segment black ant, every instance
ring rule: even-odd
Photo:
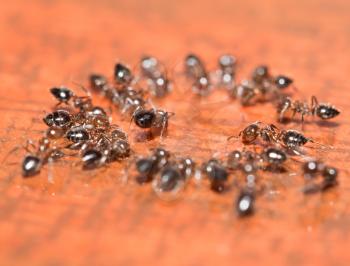
[[[104,76],[100,74],[91,74],[89,77],[90,88],[93,90],[100,92],[105,92],[109,89],[108,82],[107,78]]]
[[[138,110],[137,108],[132,116],[132,121],[134,121],[137,126],[144,129],[149,129],[157,134],[158,134],[160,129],[160,136],[161,138],[166,131],[168,127],[168,121],[170,117],[175,114],[159,109],[154,109],[156,108],[148,109],[138,108]]]
[[[234,98],[238,98],[242,105],[251,105],[259,101],[266,100],[266,95],[279,96],[281,91],[289,87],[293,82],[293,80],[287,76],[281,75],[274,77],[270,74],[267,66],[262,65],[255,68],[252,74],[251,79],[245,80],[229,89],[230,96]]]
[[[257,153],[249,151],[242,151],[236,150],[229,153],[227,161],[227,166],[230,170],[234,170],[241,169],[245,174],[249,174],[253,173],[258,169],[273,171],[283,171],[283,163],[288,159],[286,154],[283,150],[273,147],[269,147],[271,148],[264,149],[261,153]]]
[[[65,87],[55,87],[50,89],[51,94],[58,100],[58,105],[63,104],[68,104],[72,99],[73,105],[74,107],[79,109],[83,111],[91,109],[92,105],[92,101],[90,96],[77,96],[69,89]],[[81,90],[82,88],[88,95],[88,93],[85,88],[81,86]]]
[[[156,148],[149,157],[139,158],[136,162],[136,170],[137,172],[136,181],[141,184],[146,183],[152,181],[154,177],[164,166],[168,164],[169,160],[170,154],[167,150],[160,148]]]
[[[313,160],[307,162],[303,164],[302,169],[304,173],[305,178],[308,180],[308,184],[302,189],[305,194],[309,194],[327,190],[328,189],[337,185],[338,183],[337,181],[338,171],[336,168],[324,165],[323,163],[318,161]],[[319,174],[321,174],[323,178],[321,182],[316,183],[314,180]]]
[[[66,136],[67,139],[74,143],[78,143],[85,142],[90,139],[90,135],[88,131],[88,130],[81,126],[77,126],[72,128],[67,131]]]
[[[226,187],[226,182],[228,179],[229,174],[225,167],[224,166],[219,160],[215,159],[210,159],[209,161],[205,162],[202,166],[202,171],[209,179],[211,188],[214,192],[221,193],[225,191]]]
[[[251,77],[253,82],[258,85],[263,87],[259,88],[264,91],[265,90],[275,90],[277,89],[282,90],[287,88],[293,83],[293,79],[290,78],[284,75],[278,75],[275,77],[271,75],[268,67],[264,65],[259,65],[261,66],[256,67],[253,72]]]
[[[255,87],[255,84],[250,81],[246,80],[245,80],[240,83],[228,88],[229,95],[233,98],[235,98],[239,99],[241,104],[245,106],[250,105],[251,105],[259,100],[260,100],[261,93],[260,90]]]
[[[195,165],[191,158],[179,158],[173,161],[169,161],[159,172],[155,177],[152,184],[153,185],[153,189],[157,196],[164,200],[171,200],[176,199],[179,193],[185,186],[186,182],[190,176],[194,173],[194,167]]]
[[[249,125],[239,133],[238,138],[241,138],[242,142],[247,145],[252,143],[256,141],[260,137],[264,141],[270,143],[277,143],[289,149],[294,150],[299,147],[304,145],[308,142],[319,144],[313,140],[304,136],[303,134],[295,130],[290,129],[286,130],[281,130],[274,125],[273,124],[261,126],[261,122],[256,122]],[[227,139],[229,139],[236,136],[232,136]]]
[[[209,77],[208,73],[205,68],[204,64],[201,59],[197,56],[193,54],[189,54],[185,59],[185,73],[188,78],[193,82],[192,85],[192,90],[196,93],[202,96],[206,95],[209,93],[211,86]]]
[[[38,141],[38,145],[36,150],[34,153],[29,151],[27,147],[26,146],[26,150],[31,154],[25,156],[25,157],[22,163],[22,176],[25,177],[30,177],[35,175],[39,173],[41,169],[42,166],[52,160],[56,160],[64,156],[63,152],[59,149],[56,147],[51,147],[51,142],[48,138],[44,137]]]
[[[218,85],[226,88],[231,89],[234,87],[235,83],[236,67],[236,63],[237,61],[235,57],[229,54],[225,54],[225,55],[220,56],[218,61],[219,69],[217,72],[219,81],[218,80]]]
[[[245,188],[240,191],[235,202],[235,208],[238,215],[238,216],[243,217],[249,216],[253,214],[254,212],[255,198],[255,194],[253,190],[249,188]]]
[[[141,58],[140,65],[141,73],[147,80],[150,89],[153,94],[158,97],[162,97],[169,93],[172,87],[172,85],[167,76],[167,74],[164,66],[154,57],[149,56],[145,56]]]
[[[141,89],[137,89],[132,86],[132,82],[136,82],[129,68],[121,63],[116,63],[114,70],[114,79],[117,86],[113,86],[109,84],[107,79],[105,76],[98,74],[91,74],[89,78],[90,87],[94,90],[102,93],[115,105],[120,108],[122,113],[127,113],[132,114],[137,108],[144,107],[146,102],[144,98],[144,91]]]
[[[86,150],[83,150],[81,158],[83,165],[83,170],[89,170],[97,168],[111,162],[124,159],[130,155],[130,146],[128,142],[124,140],[118,139],[116,140],[112,140],[104,147],[99,147],[99,145],[94,145],[90,148],[86,148]]]
[[[137,108],[142,107],[144,106],[146,102],[144,99],[144,92],[142,89],[138,90],[130,86],[115,87],[109,86],[105,86],[105,90],[103,90],[103,92],[108,99],[121,110],[122,113],[127,113],[132,114]]]
[[[128,142],[126,133],[120,128],[116,125],[111,125],[106,117],[98,115],[91,121],[87,120],[85,123],[71,128],[67,131],[66,135],[67,139],[74,142],[66,147],[72,149],[77,149],[83,151],[90,149],[97,149],[104,152],[108,159],[108,161],[113,161],[121,159],[129,156],[130,152],[130,147]]]
[[[127,136],[121,129],[113,125],[104,132],[93,131],[93,130],[89,133],[83,128],[79,128],[74,132],[74,136],[69,139],[74,143],[68,147],[72,149],[76,148],[81,151],[81,156],[83,164],[83,169],[88,170],[100,167],[108,163],[115,161],[119,161],[128,157],[129,157],[131,152],[130,145],[127,140]]]
[[[72,119],[72,115],[66,110],[58,110],[56,111],[55,111],[46,115],[43,119],[43,120],[47,126],[51,127],[64,128],[68,127],[71,123]]]
[[[134,77],[131,71],[128,67],[123,64],[119,63],[117,63],[114,68],[114,79],[117,85],[126,86],[131,85],[129,84],[133,81]]]
[[[292,118],[297,113],[301,113],[301,121],[304,122],[304,116],[308,115],[317,116],[323,120],[327,120],[335,117],[340,114],[340,111],[333,106],[328,103],[319,103],[316,97],[312,95],[311,102],[311,107],[307,102],[303,102],[298,100],[294,100],[289,97],[282,97],[278,105],[277,111],[279,115],[279,119],[282,123],[285,117],[285,115],[289,110],[292,114]]]

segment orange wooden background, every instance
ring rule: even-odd
[[[120,1],[4,1],[0,2],[0,148],[1,152],[0,185],[0,265],[249,265],[350,265],[350,257],[349,162],[350,156],[349,95],[350,43],[350,2],[346,0],[267,1],[193,1],[130,0]],[[89,72],[96,71],[111,75],[114,63],[120,59],[134,66],[144,53],[155,55],[172,67],[176,66],[186,54],[192,51],[199,53],[211,68],[215,67],[216,59],[222,52],[230,52],[238,56],[240,77],[246,76],[252,67],[260,63],[268,63],[274,73],[285,73],[294,77],[302,98],[307,98],[314,94],[324,101],[330,101],[342,110],[342,114],[328,127],[307,123],[305,134],[319,141],[336,147],[331,151],[315,150],[311,151],[340,169],[340,186],[324,194],[305,197],[299,192],[303,180],[296,169],[296,176],[276,176],[270,193],[258,199],[256,216],[239,221],[232,209],[233,198],[238,192],[234,190],[224,195],[214,195],[201,183],[186,191],[182,199],[172,204],[164,204],[152,194],[148,187],[124,186],[120,179],[123,167],[117,164],[93,172],[84,172],[67,162],[56,163],[52,169],[53,183],[48,182],[48,169],[44,169],[40,176],[25,181],[20,177],[20,164],[24,152],[19,150],[3,161],[4,156],[14,147],[25,143],[28,138],[37,139],[44,127],[40,120],[43,115],[54,103],[48,92],[50,86],[64,84],[74,87],[72,82],[85,83]],[[164,146],[179,154],[191,155],[198,160],[206,159],[216,150],[228,151],[226,137],[234,134],[250,120],[274,121],[275,117],[271,104],[243,109],[236,102],[227,100],[220,92],[200,101],[179,87],[169,98],[154,103],[175,112]],[[140,153],[147,153],[147,148],[158,144],[156,140],[149,143],[134,143],[133,147]],[[123,122],[114,111],[114,121],[128,129],[128,121]],[[96,95],[96,101],[108,108],[108,103]],[[130,132],[131,140],[137,129],[131,126]]]

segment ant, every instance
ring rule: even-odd
[[[83,163],[83,170],[91,170],[102,166],[110,162],[123,159],[130,155],[130,146],[128,142],[124,140],[118,139],[120,140],[115,140],[110,142],[106,148],[99,148],[97,144],[95,147],[89,148],[83,151],[81,158]]]
[[[54,87],[50,89],[51,94],[58,100],[58,105],[63,104],[69,104],[70,100],[74,101],[73,102],[73,106],[83,111],[90,109],[91,109],[92,105],[92,101],[91,98],[85,88],[81,86],[81,89],[85,91],[88,95],[89,96],[77,96],[69,89],[65,87]]]
[[[117,63],[114,68],[114,80],[117,85],[126,86],[130,85],[134,78],[134,77],[131,71],[128,67],[123,64],[119,63]]]
[[[66,110],[57,110],[53,112],[46,115],[43,119],[44,122],[47,126],[52,127],[61,128],[65,128],[69,126],[71,124],[72,120],[72,115]]]
[[[155,177],[152,184],[154,192],[162,199],[169,200],[175,199],[179,193],[184,187],[189,177],[193,174],[195,165],[192,159],[188,158],[178,158],[177,160],[171,161],[163,167]]]
[[[73,149],[78,149],[82,151],[86,150],[90,148],[96,148],[103,151],[108,156],[108,160],[111,161],[118,160],[122,158],[128,157],[130,153],[130,147],[128,142],[126,133],[120,128],[116,125],[111,125],[108,120],[102,119],[103,117],[96,116],[89,124],[89,120],[86,124],[79,125],[71,128],[66,134],[67,139],[74,143],[67,146],[68,148]]]
[[[286,148],[293,150],[299,147],[304,145],[308,142],[315,143],[319,144],[311,139],[306,137],[301,133],[295,130],[290,129],[286,130],[281,130],[274,125],[273,124],[261,126],[261,122],[258,121],[249,125],[239,133],[238,138],[241,138],[243,144],[250,145],[260,137],[264,141],[270,143],[274,142],[280,144]],[[236,136],[230,136],[228,140],[234,137]]]
[[[68,130],[66,134],[66,138],[70,141],[74,143],[81,143],[86,141],[90,139],[90,135],[88,131],[88,130],[81,126],[76,126],[78,127],[74,127]]]
[[[28,150],[28,146],[24,148],[30,153],[25,156],[22,165],[22,177],[31,177],[39,173],[43,165],[53,160],[56,160],[64,156],[62,151],[56,147],[51,147],[51,141],[46,137],[42,137],[38,142],[37,148],[32,143],[32,146],[37,149],[34,153]]]
[[[131,86],[132,82],[136,82],[129,68],[121,63],[116,63],[114,70],[114,78],[116,86],[112,86],[108,84],[108,80],[105,76],[98,74],[91,74],[89,78],[90,87],[96,91],[102,92],[112,103],[120,108],[122,113],[126,113],[127,112],[131,114],[138,108],[144,106],[146,102],[144,99],[144,92],[142,89],[138,90]]]
[[[269,69],[266,65],[262,65],[255,68],[252,74],[251,79],[247,80],[243,80],[241,83],[229,88],[229,93],[231,97],[239,99],[242,105],[246,106],[251,105],[259,101],[265,100],[268,94],[272,94],[276,96],[280,95],[280,91],[285,89],[289,87],[293,82],[293,80],[287,76],[281,75],[274,77],[269,73]]]
[[[162,97],[169,93],[172,87],[172,85],[167,77],[167,74],[164,66],[154,57],[149,56],[145,56],[141,58],[140,65],[141,73],[144,77],[148,79],[147,81],[150,89],[153,94],[158,97]]]
[[[132,116],[132,119],[138,127],[145,129],[147,128],[158,133],[159,129],[160,131],[160,136],[161,138],[166,131],[167,131],[169,118],[175,114],[159,109],[154,109],[156,108],[148,109],[148,110],[140,107],[136,109]]]
[[[220,56],[218,61],[219,69],[217,73],[219,77],[219,86],[222,86],[231,89],[233,88],[235,84],[236,66],[237,61],[235,57],[229,54],[225,54],[221,56]]]
[[[307,102],[303,102],[298,100],[294,100],[289,97],[282,97],[278,105],[277,110],[279,117],[281,123],[285,117],[285,113],[289,111],[292,112],[292,117],[294,117],[296,113],[301,113],[301,118],[302,124],[304,121],[304,116],[307,115],[317,116],[323,120],[331,119],[335,117],[340,114],[340,111],[333,106],[328,103],[318,103],[317,97],[313,96],[311,98],[311,106]]]
[[[67,133],[67,138],[74,143],[68,146],[68,148],[73,149],[79,149],[81,153],[81,156],[83,164],[83,169],[88,170],[94,169],[114,161],[118,161],[123,159],[129,157],[131,151],[129,142],[128,143],[126,134],[119,127],[112,125],[105,129],[107,130],[101,132],[92,130],[89,132],[83,127],[78,127],[72,130]]]
[[[287,156],[285,152],[277,148],[271,147],[264,150],[260,153],[255,153],[248,151],[244,151],[242,152],[238,150],[233,151],[228,155],[227,164],[228,168],[232,170],[240,169],[246,174],[252,174],[258,169],[273,171],[283,171],[283,163],[287,160]]]
[[[255,194],[253,190],[248,188],[245,188],[240,191],[235,202],[235,208],[237,213],[239,217],[246,217],[252,215],[254,212],[255,198]]]
[[[107,93],[110,88],[107,78],[104,76],[103,75],[94,73],[95,74],[90,74],[89,79],[90,88],[95,91],[105,93]]]
[[[243,106],[251,105],[256,102],[260,99],[261,94],[260,90],[255,87],[255,84],[250,81],[246,80],[245,80],[241,82],[242,83],[236,85],[229,88],[228,89],[229,95],[233,98],[238,98]]]
[[[210,183],[210,187],[214,192],[221,193],[225,191],[226,187],[226,182],[228,179],[229,173],[220,161],[216,159],[210,159],[209,161],[205,162],[202,166],[202,171],[209,179]]]
[[[310,160],[312,161],[305,162],[302,167],[302,169],[304,173],[305,178],[310,182],[312,183],[308,183],[303,189],[304,194],[310,194],[326,190],[337,185],[338,183],[337,181],[338,171],[335,167],[327,166],[320,162],[315,160]],[[313,181],[316,177],[316,176],[320,174],[321,174],[323,179],[319,182],[317,183]]]
[[[293,83],[293,79],[284,75],[278,75],[275,77],[270,74],[269,68],[265,65],[261,65],[257,67],[253,70],[253,72],[251,78],[254,83],[260,86],[262,86],[261,90],[282,90],[287,88]]]
[[[138,174],[136,177],[136,181],[140,184],[146,183],[152,181],[156,173],[158,173],[164,166],[168,164],[170,156],[170,153],[166,150],[162,148],[158,148],[154,150],[153,150],[152,154],[148,157],[140,158],[136,161],[136,170]]]
[[[192,86],[192,90],[196,93],[202,96],[204,96],[208,94],[211,88],[211,86],[208,73],[205,68],[204,64],[201,59],[197,56],[193,54],[190,54],[186,56],[185,61],[185,73],[188,78],[193,82]]]

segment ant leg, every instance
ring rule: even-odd
[[[244,131],[240,131],[238,135],[239,136],[232,135],[227,138],[227,141],[229,141],[233,138],[238,139],[240,138],[243,132]]]
[[[334,147],[332,146],[323,144],[319,142],[317,142],[310,138],[308,138],[307,141],[315,144],[320,146],[325,149],[333,149]]]
[[[2,162],[5,162],[10,155],[15,152],[19,149],[22,148],[28,152],[28,153],[32,153],[32,152],[29,148],[29,146],[32,146],[35,150],[35,145],[32,140],[27,140],[25,146],[21,145],[16,146],[8,152],[6,156],[3,158]]]
[[[311,106],[314,107],[318,105],[318,101],[316,97],[314,96],[312,96],[311,99]]]
[[[304,131],[304,115],[306,114],[302,113],[301,118],[301,130]]]
[[[1,162],[3,165],[10,156],[11,155],[17,151],[21,148],[23,148],[23,146],[17,146],[12,149],[6,154]]]
[[[54,183],[53,172],[53,160],[50,156],[50,158],[48,158],[48,182],[52,184]]]
[[[130,131],[131,125],[135,118],[136,113],[141,109],[143,108],[140,106],[138,106],[134,111],[131,117],[128,131]]]
[[[33,152],[29,149],[29,145],[30,146],[35,149],[36,147],[33,141],[29,139],[26,141],[26,145],[23,147],[28,153],[32,153]]]
[[[73,84],[77,86],[87,95],[86,98],[91,98],[91,94],[89,90],[79,83],[78,83],[74,81],[72,81]]]
[[[318,105],[318,101],[316,97],[314,96],[312,96],[311,99],[311,111],[314,116],[316,109]]]
[[[162,139],[163,135],[165,132],[166,129],[167,131],[168,123],[168,115],[167,113],[163,116],[162,121],[162,127],[160,135],[160,139]]]
[[[280,112],[279,115],[279,122],[283,122],[285,112],[288,110],[289,106],[288,105],[284,105],[284,106]]]

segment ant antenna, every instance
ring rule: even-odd
[[[87,96],[87,97],[91,97],[91,94],[89,90],[85,88],[82,84],[78,83],[79,82],[72,81],[72,83],[81,89]]]
[[[322,148],[327,149],[334,149],[334,147],[332,146],[323,144],[314,140],[309,138],[308,141],[322,147]]]
[[[232,135],[227,138],[227,141],[229,141],[234,138],[234,139],[238,140],[240,138],[241,132],[238,136]]]

